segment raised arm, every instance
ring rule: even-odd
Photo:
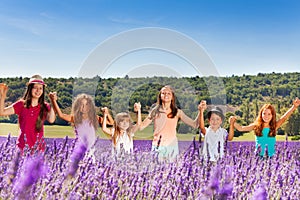
[[[139,128],[141,124],[141,106],[140,102],[136,103],[134,105],[134,111],[137,112],[137,122],[134,126],[132,132],[135,133]]]
[[[197,116],[194,120],[189,117],[180,109],[178,109],[178,117],[186,124],[194,128],[199,128],[199,114],[200,116],[199,111]]]
[[[2,83],[0,83],[0,116],[5,116],[15,114],[15,111],[12,105],[8,106],[9,107],[4,108],[4,105],[8,89],[8,86],[6,84]]]
[[[300,105],[300,101],[297,96],[296,98],[293,102],[293,104],[291,108],[282,116],[281,117],[276,123],[276,129],[278,129],[291,115],[299,106]]]
[[[151,120],[150,115],[149,115],[143,120],[145,121],[142,121],[139,127],[139,130],[143,130],[144,129],[148,126],[149,126],[152,121],[152,118]]]
[[[107,107],[103,107],[102,109],[101,107],[101,110],[103,114],[103,116],[106,109],[108,110],[107,115],[107,120],[106,121],[108,125],[113,125],[114,124],[114,120],[111,115]],[[104,117],[98,116],[97,115],[98,119],[98,120],[101,126],[102,126],[103,120]]]
[[[55,92],[50,92],[49,95],[50,99],[55,111],[61,119],[65,120],[66,121],[70,122],[72,121],[72,117],[71,115],[62,113],[61,109],[60,109],[58,104],[57,102],[58,96],[57,98],[57,93]]]
[[[205,135],[206,133],[205,125],[204,120],[204,111],[207,107],[206,102],[205,100],[201,100],[201,101],[198,107],[199,111],[199,125],[201,132],[201,133]]]
[[[233,139],[234,135],[234,124],[236,120],[235,116],[231,116],[229,119],[229,123],[230,125],[229,129],[228,140],[231,141]]]
[[[255,126],[253,123],[247,126],[242,126],[236,122],[236,118],[235,116],[231,116],[232,119],[230,120],[234,120],[233,125],[234,123],[234,129],[235,127],[238,131],[243,132],[249,132],[253,130]]]
[[[108,128],[107,127],[107,119],[109,112],[107,107],[104,107],[103,110],[103,116],[104,114],[103,119],[102,128],[103,132],[109,135],[112,135],[112,129]]]
[[[48,111],[47,117],[47,121],[50,123],[54,123],[56,118],[55,112],[53,106],[53,105],[51,102],[52,105],[49,112]]]

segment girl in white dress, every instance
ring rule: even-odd
[[[104,118],[102,128],[104,133],[105,133],[111,136],[113,149],[112,150],[113,153],[120,154],[121,152],[128,153],[132,153],[133,151],[133,138],[134,134],[139,128],[139,126],[141,122],[141,104],[139,103],[135,103],[134,105],[134,109],[137,113],[138,115],[138,119],[136,124],[134,125],[131,120],[129,114],[124,112],[118,113],[115,118],[114,128],[108,128],[106,124],[106,119],[108,114],[108,110],[106,108],[104,111]]]

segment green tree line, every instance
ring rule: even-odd
[[[46,90],[47,93],[54,91],[58,92],[58,103],[64,112],[70,113],[73,99],[78,93],[86,93],[94,96],[95,104],[98,109],[99,115],[102,115],[99,108],[106,106],[115,114],[122,111],[126,111],[133,112],[133,104],[140,101],[142,105],[142,111],[145,116],[148,113],[151,107],[156,101],[157,95],[161,87],[165,85],[171,85],[175,90],[178,105],[182,109],[190,116],[194,118],[197,114],[197,105],[202,100],[206,100],[208,104],[220,106],[226,114],[227,118],[232,115],[236,115],[240,116],[239,122],[245,125],[254,121],[258,113],[261,106],[265,103],[270,103],[274,105],[279,118],[292,104],[292,102],[296,97],[300,97],[300,73],[295,72],[293,73],[260,73],[256,75],[249,75],[222,77],[208,76],[210,77],[184,77],[180,78],[172,77],[156,77],[134,78],[126,76],[123,78],[102,78],[98,76],[91,78],[74,77],[66,78],[53,78],[49,77],[44,79],[47,85]],[[6,83],[9,87],[6,103],[8,105],[22,97],[25,91],[26,85],[29,79],[28,77],[17,77],[13,78],[0,78],[0,82]],[[278,134],[299,135],[300,129],[300,114],[297,110],[287,121],[278,132]],[[0,117],[1,122],[17,123],[17,116]],[[180,128],[182,133],[193,131],[187,126],[181,124]],[[61,125],[67,125],[64,121],[57,119],[55,123]],[[228,123],[226,120],[223,127],[228,128]],[[237,132],[236,135],[242,134]]]

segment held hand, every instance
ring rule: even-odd
[[[8,86],[4,83],[0,83],[0,94],[1,96],[6,95],[6,94],[8,90]]]
[[[104,112],[102,113],[108,115],[109,112],[107,107],[103,107],[102,109],[101,107],[101,111]]]
[[[293,102],[293,104],[296,108],[299,107],[300,103],[300,100],[297,96],[296,98]]]
[[[137,103],[135,103],[134,106],[134,111],[137,112],[141,110],[141,103],[139,102]]]
[[[50,92],[49,94],[49,98],[53,101],[57,101],[58,97],[57,98],[57,93],[55,92]]]
[[[236,117],[234,116],[230,116],[229,121],[230,124],[234,124],[236,120]]]
[[[198,106],[198,110],[200,111],[204,111],[207,107],[206,100],[201,100],[200,104]]]

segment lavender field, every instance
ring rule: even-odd
[[[254,153],[254,142],[229,142],[227,145],[225,158],[216,163],[205,162],[199,154],[200,142],[180,142],[180,155],[175,162],[159,162],[156,154],[150,151],[151,147],[151,141],[134,141],[135,151],[133,155],[111,156],[111,145],[109,140],[98,140],[96,144],[95,160],[78,145],[75,145],[75,139],[47,139],[47,149],[44,155],[34,154],[30,156],[20,156],[16,150],[15,142],[16,138],[2,137],[0,141],[0,199],[299,199],[300,193],[300,142],[277,142],[277,154],[272,158],[261,158]]]

